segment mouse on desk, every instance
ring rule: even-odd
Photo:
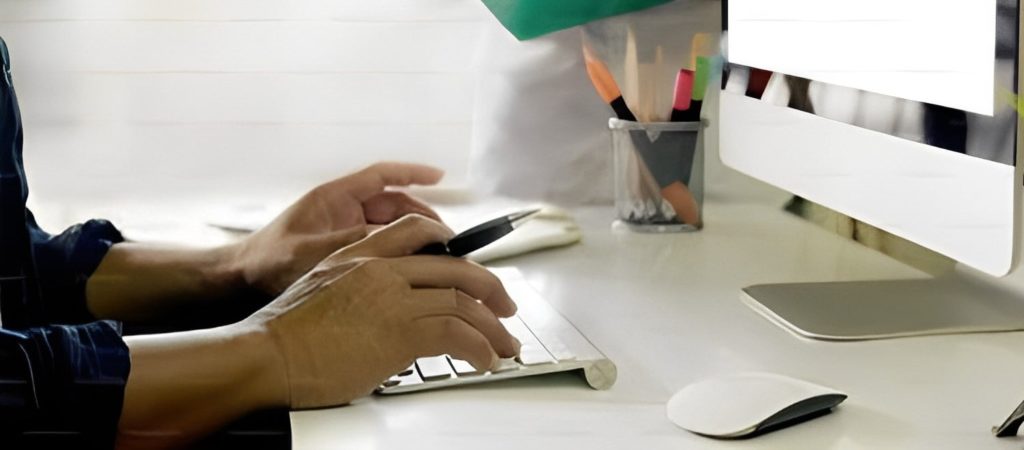
[[[667,417],[677,426],[702,436],[724,439],[739,439],[753,437],[803,422],[827,414],[847,398],[846,394],[833,389],[790,377],[771,373],[740,373],[706,379],[684,387],[671,398],[667,405]]]

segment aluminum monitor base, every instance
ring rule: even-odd
[[[928,335],[1015,331],[1024,330],[1024,294],[996,285],[954,275],[930,279],[774,284],[756,285],[744,288],[742,297],[746,304],[773,322],[800,336],[814,339],[838,341],[880,339]]]

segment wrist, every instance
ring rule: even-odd
[[[250,290],[250,286],[245,277],[245,273],[239,257],[241,245],[236,243],[209,249],[205,251],[205,259],[209,262],[205,267],[204,279],[215,291],[235,294],[234,293],[246,292]]]
[[[287,407],[289,403],[289,394],[287,372],[283,358],[278,351],[270,333],[265,327],[246,321],[226,326],[231,354],[238,358],[237,367],[245,368],[238,381],[246,384],[244,392],[251,393],[249,400],[251,409],[261,409],[277,407]]]
[[[129,349],[131,364],[119,424],[119,443],[140,448],[182,446],[251,412],[288,405],[288,384],[277,352],[269,351],[270,337],[261,327],[236,324],[220,327],[172,333],[130,336],[124,339]]]

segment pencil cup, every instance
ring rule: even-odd
[[[705,127],[704,122],[668,122],[642,123],[611,118],[609,122],[612,144],[616,223],[624,225],[633,231],[648,232],[668,232],[695,231],[702,228],[702,212],[704,189],[703,139],[702,131]]]

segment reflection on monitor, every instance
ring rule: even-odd
[[[853,2],[834,0],[728,0],[724,5],[727,70],[721,97],[721,156],[724,163],[743,172],[950,257],[970,267],[995,276],[1007,275],[1015,265],[1017,206],[1022,184],[1017,157],[1018,117],[1010,98],[1018,92],[1018,6],[1015,0],[875,0]],[[952,332],[1024,329],[1024,300],[1005,299],[1000,308],[1019,303],[1019,317],[998,309],[1003,319],[997,326],[966,313],[917,322],[910,331],[899,328],[907,324],[891,323],[891,333],[850,327],[836,335],[818,333],[820,337],[840,339]],[[929,309],[945,308],[927,288],[921,296],[891,285],[856,293],[857,287],[844,284],[838,297],[853,303],[824,305],[820,315],[853,307],[863,296],[889,292],[904,306],[917,302]],[[808,310],[789,285],[783,295],[748,289],[772,300],[750,299],[754,306],[777,321],[793,325],[777,311]],[[959,308],[976,300],[945,296]],[[815,286],[813,295],[820,299],[825,291]],[[960,316],[967,316],[976,323],[960,323]],[[799,319],[813,321],[814,312]]]

